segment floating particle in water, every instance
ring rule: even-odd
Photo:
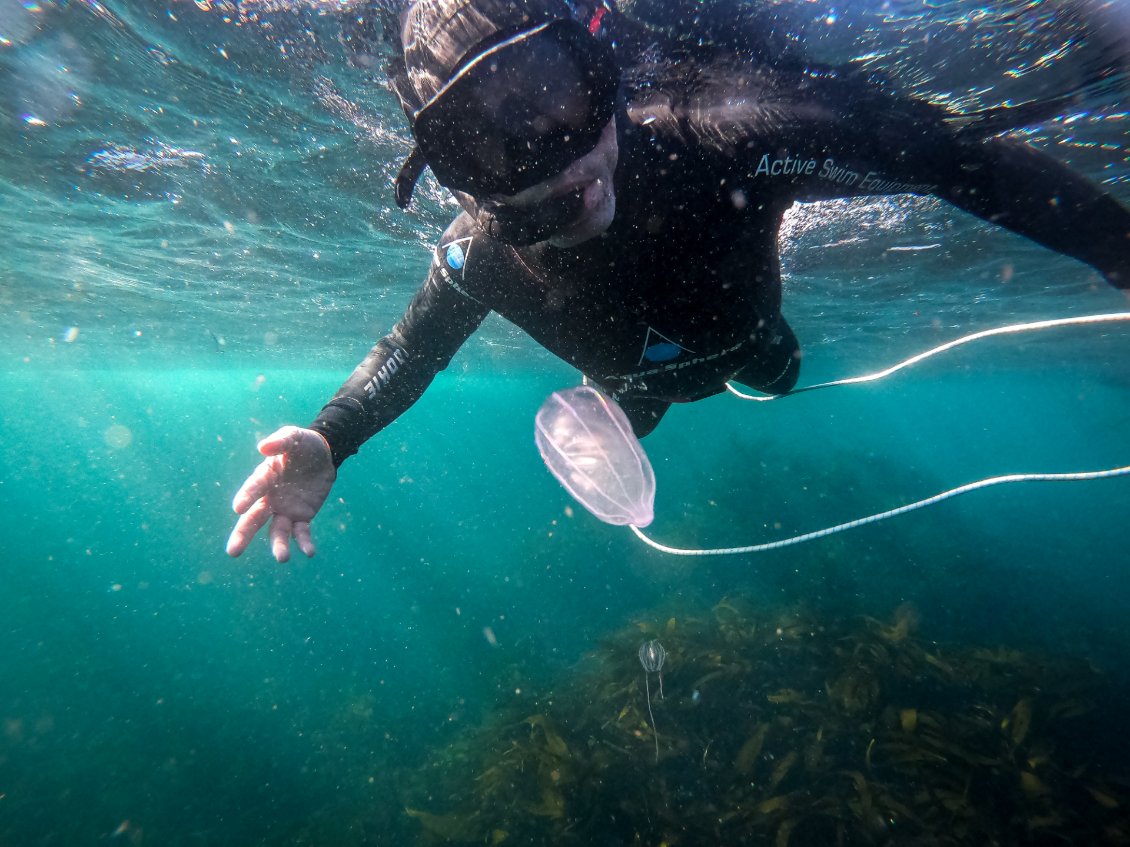
[[[113,424],[105,430],[103,435],[104,441],[108,446],[114,449],[123,449],[127,447],[132,443],[133,437],[132,430],[127,426],[120,424]]]

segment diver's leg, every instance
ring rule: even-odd
[[[627,417],[636,437],[640,439],[653,431],[670,406],[672,402],[636,395],[618,396],[618,392],[613,388],[602,386],[586,375],[582,375],[582,385],[592,386],[608,396],[612,397]]]
[[[794,388],[800,374],[801,353],[798,340],[790,327],[783,317],[779,317],[774,328],[757,339],[754,358],[734,376],[733,381],[767,394],[786,394]]]

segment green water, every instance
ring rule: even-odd
[[[415,407],[347,462],[313,529],[318,556],[278,565],[261,538],[238,560],[224,555],[234,493],[258,460],[255,441],[285,423],[307,424],[413,295],[453,204],[426,178],[409,213],[393,208],[388,183],[407,148],[398,106],[342,48],[340,8],[298,3],[292,16],[240,16],[233,5],[177,2],[168,6],[123,2],[0,5],[0,226],[6,238],[0,264],[0,652],[0,847],[411,844],[423,830],[406,805],[445,811],[422,787],[474,777],[466,761],[450,758],[511,709],[549,713],[541,694],[582,685],[593,660],[636,674],[626,628],[703,616],[729,596],[768,616],[799,606],[837,631],[911,603],[920,615],[922,644],[1012,647],[1093,664],[1111,684],[1095,715],[1124,713],[1130,584],[1124,547],[1130,480],[1001,486],[858,530],[759,556],[684,559],[661,555],[581,510],[543,467],[533,443],[533,417],[547,395],[580,379],[502,320],[491,317]],[[674,545],[712,547],[768,542],[899,506],[978,479],[1007,473],[1097,470],[1128,464],[1128,324],[979,341],[879,383],[748,405],[726,395],[673,409],[645,444],[659,479],[653,537]],[[1022,321],[1125,310],[1127,301],[1084,267],[927,200],[903,197],[795,207],[782,234],[785,311],[805,350],[801,384],[869,372],[967,333]],[[826,8],[803,4],[801,34],[844,60],[870,50],[925,93],[975,91],[991,104],[1027,85],[1059,92],[1085,42],[1058,31],[1044,8],[953,4],[911,8],[854,4],[833,22]],[[1112,91],[1024,134],[1126,199],[1125,111]],[[815,670],[776,659],[780,680],[750,680],[751,690],[776,690]],[[1097,718],[1083,744],[1106,752],[1124,729]],[[653,739],[641,736],[642,758],[619,769],[647,777]],[[684,802],[711,803],[688,778]],[[596,708],[574,689],[564,704]],[[694,773],[674,758],[659,767]]]
[[[227,368],[9,370],[2,378],[4,591],[0,652],[5,733],[0,773],[10,843],[85,844],[128,820],[162,843],[246,843],[281,838],[300,822],[367,821],[395,842],[413,830],[396,797],[404,767],[433,753],[529,680],[567,680],[571,663],[635,613],[684,615],[735,594],[776,605],[801,602],[831,614],[886,613],[907,599],[918,605],[933,638],[1034,647],[1089,657],[1122,674],[1127,588],[1119,530],[1130,492],[1122,481],[996,489],[831,539],[759,557],[687,560],[664,557],[575,507],[541,465],[532,440],[532,417],[543,397],[572,378],[562,367],[534,376],[472,372],[442,377],[417,407],[344,466],[333,496],[314,524],[318,556],[277,565],[261,539],[238,561],[223,554],[233,490],[255,462],[254,440],[283,422],[308,419],[341,376],[330,371]],[[1102,359],[1075,366],[1061,360],[1087,350],[1113,359],[1122,339],[1100,341],[1081,332],[1035,348],[1049,364],[1046,375],[968,366],[983,356],[962,355],[880,386],[839,389],[757,406],[723,396],[675,410],[647,443],[659,480],[654,536],[673,543],[719,547],[768,540],[886,509],[983,476],[1014,471],[1096,469],[1124,462],[1125,385]],[[353,830],[337,833],[341,843],[372,843]]]

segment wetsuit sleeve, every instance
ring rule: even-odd
[[[730,95],[721,100],[713,90],[667,113],[673,119],[678,110],[683,118],[677,130],[730,164],[730,175],[753,198],[804,200],[896,193],[934,194],[977,216],[1097,268],[1112,285],[1130,289],[1130,211],[1099,187],[1051,157],[1022,142],[991,138],[956,128],[950,114],[935,105],[897,95],[852,74],[768,73],[729,78]],[[665,112],[659,107],[654,114],[662,122]]]
[[[1111,285],[1130,290],[1130,210],[1094,184],[1045,153],[1027,145],[1002,139],[955,143],[957,167],[939,175],[936,195],[983,219],[1005,227],[1044,246],[1087,263],[1100,272]]]
[[[459,348],[476,329],[489,311],[488,307],[452,285],[440,262],[435,261],[425,282],[396,326],[376,344],[310,426],[329,442],[335,468],[357,451],[364,442],[388,425],[415,403],[437,374],[446,367]]]
[[[798,186],[798,199],[817,199],[861,193],[872,194],[907,193],[932,194],[986,221],[1008,229],[1050,249],[1079,260],[1097,269],[1112,286],[1130,289],[1130,210],[1094,183],[1047,154],[1023,142],[998,137],[986,138],[956,130],[927,105],[890,99],[884,111],[865,121],[859,114],[853,122],[868,134],[855,146],[825,157],[811,166],[815,177]],[[914,111],[922,112],[922,119],[907,124]],[[764,156],[754,167],[764,168]],[[841,127],[846,118],[835,118]]]

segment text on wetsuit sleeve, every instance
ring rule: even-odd
[[[794,157],[786,153],[783,157],[763,154],[755,171],[755,176],[778,177],[782,176],[813,177],[835,185],[868,193],[932,193],[937,187],[931,184],[909,182],[885,177],[881,172],[870,170],[864,173],[836,163],[832,157],[827,157],[821,162],[815,158]]]

